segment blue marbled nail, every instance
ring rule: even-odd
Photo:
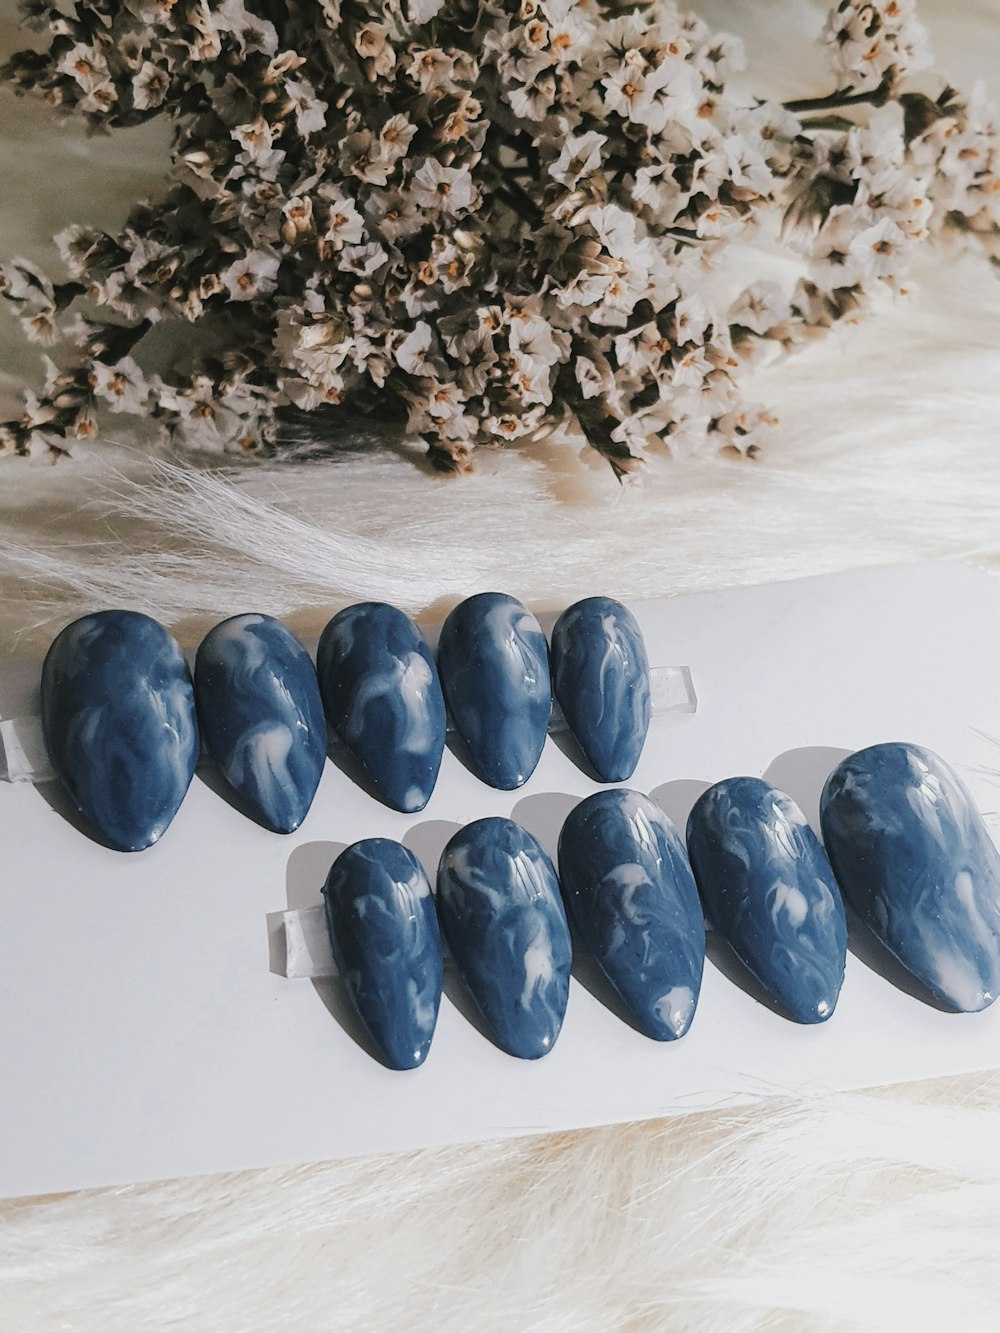
[[[359,841],[342,852],[333,863],[323,890],[327,924],[335,962],[357,1012],[384,1062],[392,1069],[411,1069],[425,1062],[436,1025],[442,989],[443,966],[438,924],[427,876],[414,854],[397,842],[382,837]]]
[[[585,756],[603,782],[622,782],[632,775],[642,751],[650,720],[650,689],[648,657],[640,627],[629,609],[609,597],[595,596],[575,603],[560,614],[551,634],[551,658],[553,690],[568,725]]]
[[[416,625],[401,611],[385,603],[368,602],[351,606],[333,617],[321,636],[317,656],[320,685],[330,724],[358,760],[385,801],[399,811],[416,812],[424,808],[435,787],[444,748],[446,725],[445,707],[433,655]]]
[[[257,820],[275,832],[288,833],[298,828],[307,814],[321,778],[326,755],[326,725],[314,665],[300,642],[281,622],[269,616],[251,613],[234,616],[214,627],[202,641],[195,660],[195,690],[203,742],[227,781],[241,796]]]
[[[947,1004],[960,1011],[980,1011],[994,1002],[1000,987],[1000,858],[973,800],[955,772],[933,752],[905,743],[884,743],[861,750],[841,762],[828,779],[821,798],[821,828],[833,868],[848,903],[909,972]]]
[[[546,640],[534,616],[515,598],[499,593],[481,593],[455,606],[442,627],[438,648],[438,663],[446,701],[456,730],[465,742],[472,765],[483,781],[496,788],[509,791],[524,784],[533,772],[543,749],[551,712],[551,687]]]
[[[701,904],[683,843],[670,820],[654,802],[636,791],[617,789],[598,792],[576,806],[565,821],[559,840],[559,876],[567,908],[582,943],[588,948],[641,1031],[655,1040],[675,1040],[687,1031],[694,1015],[701,984],[705,953],[705,928]]]
[[[700,797],[688,817],[687,842],[690,859],[709,917],[746,967],[794,1020],[805,1023],[823,1022],[833,1014],[844,977],[847,935],[844,908],[833,873],[820,842],[793,799],[762,779],[743,777],[719,782]]]
[[[502,818],[483,818],[464,827],[448,843],[439,862],[436,897],[442,928],[456,963],[486,1023],[503,1050],[526,1060],[540,1057],[551,1051],[561,1028],[567,1002],[571,963],[571,942],[553,864],[535,839],[514,821]]]
[[[200,750],[194,695],[187,665],[175,640],[158,622],[141,613],[111,609],[88,615],[67,626],[52,643],[42,667],[41,712],[44,736],[52,763],[74,803],[110,846],[121,851],[140,851],[158,840],[172,821],[190,785]]]

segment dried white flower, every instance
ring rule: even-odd
[[[981,94],[913,92],[905,81],[928,57],[912,0],[839,0],[823,34],[837,88],[784,107],[733,89],[730,76],[744,65],[741,45],[666,1],[625,11],[590,0],[529,0],[470,8],[468,0],[399,0],[276,6],[257,0],[100,0],[31,0],[54,40],[51,52],[15,55],[6,70],[13,83],[101,130],[161,115],[174,122],[173,162],[160,200],[137,206],[117,233],[71,228],[58,239],[69,280],[57,283],[23,262],[0,267],[0,289],[35,342],[66,344],[21,420],[0,427],[0,451],[60,450],[94,433],[102,408],[150,413],[187,446],[216,450],[269,449],[284,408],[402,406],[437,468],[465,472],[477,444],[502,445],[569,424],[626,478],[656,438],[678,456],[712,446],[752,459],[772,419],[742,400],[741,373],[758,355],[789,350],[865,313],[880,294],[905,294],[918,249],[945,233],[1000,259],[1000,124]],[[788,289],[757,281],[733,299],[716,259],[784,216],[783,244],[800,258],[801,278]],[[145,381],[131,352],[155,323],[204,322],[214,337],[176,339],[188,352],[162,376]],[[79,296],[101,308],[100,320],[73,313]]]
[[[133,104],[137,109],[144,110],[155,108],[163,104],[170,86],[169,76],[165,69],[148,61],[144,61],[132,82],[133,94]]]
[[[472,208],[475,195],[471,172],[467,167],[452,167],[443,165],[434,158],[425,158],[413,176],[411,184],[412,198],[417,207],[433,211],[441,211],[455,216],[467,212]]]
[[[254,300],[273,291],[277,284],[277,274],[281,262],[278,254],[265,250],[256,250],[248,253],[222,271],[220,278],[231,300],[243,302]]]
[[[927,32],[916,18],[914,0],[841,0],[830,13],[823,35],[840,88],[854,92],[872,90],[884,83],[894,89],[906,75],[924,68],[931,62]]]

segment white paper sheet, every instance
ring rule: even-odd
[[[495,792],[474,779],[450,750],[429,807],[415,817],[387,811],[349,778],[344,757],[329,762],[313,809],[301,829],[287,839],[266,832],[239,815],[201,769],[174,824],[157,847],[130,857],[99,848],[79,831],[56,784],[0,784],[0,838],[4,853],[0,940],[0,1195],[8,1196],[367,1153],[670,1114],[791,1091],[853,1087],[1000,1066],[1000,1009],[961,1017],[927,1007],[874,967],[866,949],[856,943],[837,1014],[823,1027],[798,1027],[772,1012],[727,975],[728,965],[712,945],[698,1013],[688,1037],[670,1045],[653,1044],[626,1025],[587,987],[599,988],[580,960],[562,1036],[542,1062],[521,1063],[499,1052],[474,1026],[459,988],[449,978],[434,1046],[424,1068],[403,1074],[386,1071],[366,1053],[336,980],[291,980],[281,974],[285,912],[318,908],[322,882],[337,851],[361,836],[403,839],[433,872],[441,847],[459,825],[486,814],[512,815],[553,851],[561,822],[573,803],[597,788],[575,764],[566,738],[550,737],[536,775],[518,793]],[[794,795],[813,820],[822,781],[843,753],[877,741],[908,738],[936,750],[959,768],[985,813],[1000,802],[1000,582],[959,564],[930,564],[633,604],[655,662],[689,662],[699,695],[698,713],[657,717],[631,786],[652,793],[679,824],[708,782],[739,773],[764,774]],[[0,717],[37,714],[37,664],[0,668]]]

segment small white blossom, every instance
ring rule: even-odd
[[[412,196],[418,207],[446,212],[453,216],[470,210],[473,205],[474,189],[471,173],[467,167],[449,167],[441,165],[435,158],[425,158],[413,177],[411,184]]]
[[[317,97],[314,87],[308,81],[288,79],[285,83],[286,92],[291,102],[299,134],[305,138],[325,128],[328,103]]]
[[[131,357],[124,357],[111,366],[97,360],[93,362],[90,372],[90,383],[96,397],[106,403],[112,412],[138,415],[144,410],[148,391],[144,377],[139,367]]]
[[[244,302],[253,300],[274,290],[277,284],[277,275],[281,262],[279,256],[270,251],[258,250],[250,252],[230,265],[220,273],[221,280],[231,300]]]
[[[906,254],[907,238],[897,224],[889,218],[884,218],[872,226],[861,231],[852,239],[848,248],[848,262],[851,273],[862,282],[879,279],[893,286],[903,269]]]
[[[81,43],[77,43],[62,55],[54,68],[74,80],[85,93],[90,94],[96,90],[108,87],[109,71],[105,58],[95,50]]]
[[[323,195],[328,204],[327,225],[324,236],[334,250],[339,250],[345,245],[354,245],[362,242],[365,236],[364,220],[357,207],[353,198],[339,187],[329,186],[324,188]]]
[[[399,114],[391,117],[382,125],[379,135],[383,158],[389,162],[394,162],[405,157],[411,142],[416,132],[416,127],[407,115]]]
[[[588,176],[597,170],[601,163],[601,150],[608,137],[591,131],[579,136],[568,135],[559,157],[549,168],[549,173],[558,181],[569,189],[574,189],[581,178]]]
[[[398,365],[410,375],[419,375],[427,373],[428,364],[426,356],[432,345],[433,337],[430,325],[423,321],[418,321],[412,330],[395,349],[395,359]]]
[[[355,34],[354,41],[355,49],[368,65],[370,78],[374,78],[386,75],[392,70],[396,61],[395,51],[389,40],[389,29],[384,23],[370,22],[360,27]]]
[[[163,104],[170,86],[170,79],[166,70],[146,60],[142,65],[132,82],[133,94],[133,105],[138,109],[144,110],[157,107]]]
[[[790,302],[778,283],[770,281],[758,281],[745,289],[730,308],[727,318],[730,323],[747,329],[761,337],[767,336],[774,328],[787,322],[790,315]]]

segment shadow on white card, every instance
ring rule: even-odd
[[[705,781],[692,779],[677,779],[658,785],[649,794],[651,799],[658,804],[673,824],[682,839],[686,840],[685,836],[687,819],[694,804],[711,784]]]
[[[425,820],[407,830],[402,839],[403,845],[414,854],[423,866],[432,890],[436,891],[436,880],[439,862],[446,844],[463,827],[459,822],[444,820]]]
[[[573,808],[580,803],[581,798],[565,792],[542,792],[524,797],[514,805],[510,817],[528,831],[539,843],[556,867],[558,856],[558,842],[563,824]]]
[[[812,746],[792,749],[779,754],[763,773],[764,779],[793,798],[819,837],[819,804],[822,791],[828,777],[841,761],[849,756],[850,750],[834,747]]]

